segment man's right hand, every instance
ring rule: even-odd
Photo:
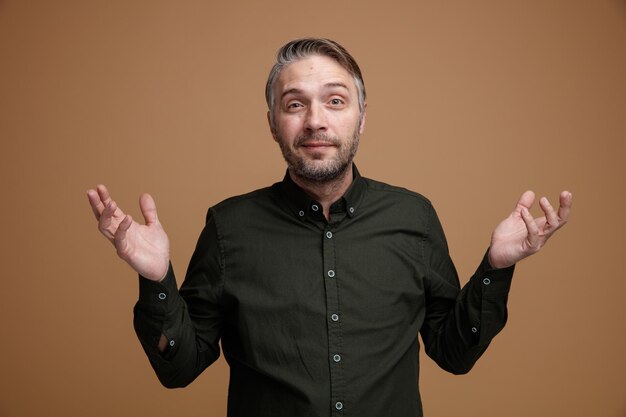
[[[98,227],[101,233],[115,246],[118,256],[129,264],[137,273],[146,278],[156,281],[163,280],[169,268],[169,240],[158,219],[155,202],[149,194],[143,194],[140,198],[140,208],[146,224],[142,225],[132,219],[130,215],[125,214],[110,197],[108,190],[104,185],[99,185],[94,189],[87,190],[88,199],[94,214],[98,222]]]

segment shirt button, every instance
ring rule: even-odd
[[[335,354],[333,357],[333,360],[336,362],[340,362],[341,360],[341,356],[339,354]]]
[[[166,295],[165,293],[160,293],[159,292],[158,297],[161,300],[165,300],[167,296]]]
[[[300,210],[298,214],[299,214],[300,217],[303,217],[305,214],[306,213],[302,210]]]
[[[175,341],[173,340],[172,339],[169,343],[170,347],[173,347],[175,345]]]
[[[351,207],[348,209],[351,214],[353,214],[355,211],[354,207]]]
[[[472,327],[471,330],[473,333],[477,333],[478,329],[476,327]]]
[[[311,207],[312,210],[317,212],[319,209],[320,208],[316,205],[314,203]]]
[[[484,285],[490,285],[491,281],[489,278],[484,278],[483,281],[482,281]]]
[[[331,316],[331,320],[335,322],[337,322],[339,320],[339,316],[336,314],[332,314]]]
[[[341,410],[343,407],[343,406],[342,402],[336,402],[335,407],[337,410]]]
[[[333,270],[329,270],[327,273],[330,278],[333,278],[335,276],[335,272]]]
[[[330,239],[334,236],[333,235],[331,231],[327,231],[326,233],[326,237],[329,239]]]

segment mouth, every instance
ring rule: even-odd
[[[301,151],[305,154],[315,159],[324,159],[328,156],[334,153],[333,149],[337,146],[333,144],[328,142],[319,142],[307,142],[300,145]]]
[[[335,147],[335,144],[328,142],[306,142],[299,145],[301,147],[315,149],[321,149],[326,148]]]

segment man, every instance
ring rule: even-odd
[[[230,369],[228,416],[421,416],[422,410],[418,387],[418,332],[422,335],[427,354],[446,370],[455,373],[467,373],[506,322],[506,302],[515,263],[539,250],[553,233],[566,223],[573,198],[569,192],[561,192],[558,212],[543,197],[539,203],[546,216],[535,220],[529,212],[535,194],[525,191],[512,213],[495,228],[489,249],[473,277],[462,290],[447,249],[444,234],[430,202],[419,194],[361,177],[353,161],[365,123],[366,95],[360,69],[346,49],[327,39],[302,39],[290,42],[280,49],[266,86],[269,127],[289,166],[284,180],[272,186],[224,201],[211,209],[179,292],[169,260],[169,241],[158,220],[155,203],[147,193],[141,196],[140,205],[146,224],[140,225],[119,209],[103,185],[87,193],[101,232],[113,243],[119,256],[140,274],[140,296],[135,308],[135,328],[145,351],[161,382],[168,387],[185,386],[220,356],[219,340]]]

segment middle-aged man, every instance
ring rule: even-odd
[[[528,211],[535,201],[533,192],[524,192],[512,213],[495,228],[488,251],[462,290],[438,219],[429,201],[419,194],[362,177],[352,162],[365,124],[366,94],[360,70],[352,56],[336,42],[325,39],[298,39],[281,47],[267,83],[268,120],[273,138],[278,143],[289,168],[283,180],[269,187],[229,199],[211,208],[183,283],[179,292],[170,263],[168,238],[159,222],[154,201],[145,193],[139,201],[146,225],[140,225],[119,209],[102,184],[87,194],[102,233],[113,243],[119,256],[139,274],[140,296],[135,308],[135,328],[142,345],[161,382],[169,388],[188,385],[220,355],[219,341],[230,368],[228,416],[302,417],[307,416],[405,417],[423,415],[418,387],[418,333],[422,335],[426,353],[444,369],[453,373],[467,373],[507,321],[506,302],[515,263],[539,250],[568,219],[572,198],[571,193],[562,191],[557,212],[544,197],[539,202],[545,216],[535,220]]]

